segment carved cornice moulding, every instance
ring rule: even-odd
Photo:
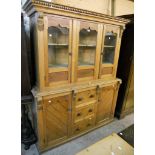
[[[115,17],[113,16],[107,15],[100,13],[95,12],[87,10],[76,8],[68,6],[55,3],[43,1],[41,0],[26,0],[28,1],[24,4],[23,9],[30,15],[36,11],[37,11],[36,7],[41,7],[45,9],[47,8],[50,9],[54,9],[62,11],[62,10],[67,12],[71,12],[75,14],[78,14],[88,16],[95,16],[97,18],[103,18],[105,20],[109,20],[125,24],[129,22],[130,22],[130,20],[119,17]]]

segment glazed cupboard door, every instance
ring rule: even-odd
[[[117,65],[119,53],[119,40],[120,30],[119,26],[109,25],[104,25],[103,38],[102,47],[101,56],[100,65],[100,69],[99,78],[107,78],[105,77],[111,78],[115,78],[116,74]]]
[[[107,120],[108,119],[109,119],[113,116],[115,103],[114,104],[115,86],[113,85],[109,86],[107,86],[102,88],[98,88],[100,89],[99,96],[99,101],[97,107],[96,121],[97,125],[99,123],[101,123]]]
[[[95,23],[95,22],[75,20],[73,22],[73,56],[74,60],[72,65],[73,67],[73,72],[72,76],[73,78],[73,82],[90,80],[95,79],[98,77],[98,68],[97,66],[99,61],[97,55],[99,54],[100,50],[99,48],[101,43],[100,44],[101,38],[100,30],[101,28],[101,24]]]
[[[46,143],[47,145],[51,145],[57,143],[58,143],[63,140],[68,138],[69,132],[69,127],[71,116],[69,109],[71,108],[71,98],[70,94],[63,94],[60,96],[54,96],[56,97],[47,96],[43,98],[44,103],[45,107],[45,131]]]
[[[57,16],[53,16],[49,15],[50,16],[46,16],[45,21],[46,19],[46,31],[45,35],[47,36],[44,38],[48,40],[46,42],[47,44],[45,52],[45,62],[46,86],[54,86],[60,84],[70,83],[70,79],[71,61],[71,46],[72,20],[71,20],[68,18],[61,17]]]

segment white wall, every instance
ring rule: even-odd
[[[112,10],[111,9],[111,5],[113,1],[114,3],[114,16],[118,16],[128,14],[133,14],[134,12],[134,2],[127,0],[44,0],[47,1],[52,1],[56,3],[57,3],[74,7],[88,10],[111,15]],[[26,0],[22,0],[22,4],[24,4]]]
[[[134,14],[134,2],[127,0],[115,0],[114,5],[114,16],[117,16],[129,14]]]
[[[107,14],[111,15],[112,10],[111,5],[113,1],[114,3],[114,16],[118,16],[128,14],[133,14],[134,12],[134,3],[133,1],[125,0],[53,0],[53,2],[66,5],[70,6],[84,9],[94,11],[105,14]]]
[[[106,14],[108,13],[109,5],[109,0],[53,0],[53,2],[66,5],[79,8],[88,10],[97,12],[101,13]]]

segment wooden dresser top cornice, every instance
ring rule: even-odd
[[[130,22],[130,20],[118,17],[116,17],[95,12],[87,10],[77,8],[64,5],[54,3],[50,2],[48,2],[40,0],[26,0],[28,1],[24,4],[23,8],[28,15],[29,16],[30,16],[36,12],[41,12],[49,14],[53,14],[66,16],[76,18],[85,18],[89,20],[95,20],[99,22],[101,22],[110,23],[105,21],[109,21],[113,24],[122,25],[122,26]]]

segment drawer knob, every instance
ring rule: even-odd
[[[49,103],[51,103],[51,100],[48,100]]]
[[[80,131],[80,129],[78,128],[76,128],[76,131]]]
[[[90,122],[89,124],[88,122],[87,127],[91,126]]]
[[[81,113],[77,113],[77,116],[81,116]]]
[[[78,98],[78,101],[82,101],[83,100],[82,96],[81,98]]]
[[[93,98],[94,96],[95,95],[90,95],[89,98]]]
[[[89,110],[88,112],[92,112],[94,110],[90,109]]]

